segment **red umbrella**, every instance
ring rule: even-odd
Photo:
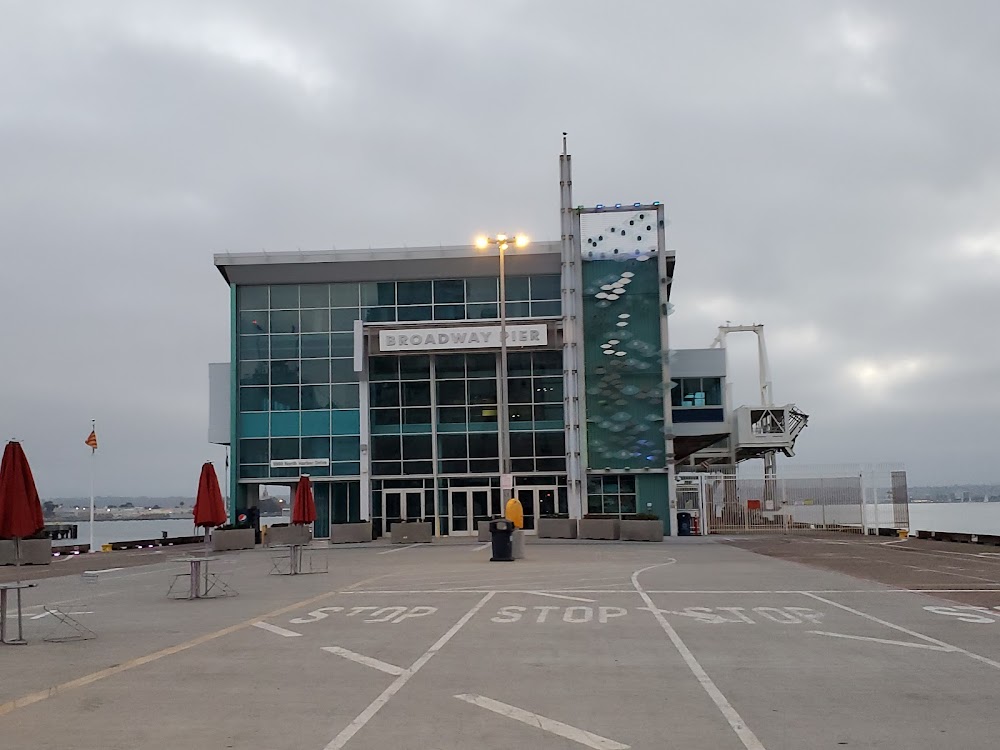
[[[39,497],[28,462],[20,443],[11,440],[6,446],[0,466],[0,538],[17,538],[30,537],[44,527],[43,513]]]
[[[6,446],[0,466],[0,538],[12,537],[16,540],[33,535],[44,527],[44,521],[41,504],[30,468],[20,443],[11,440]],[[21,590],[19,586],[17,593],[18,643],[24,643],[21,614]],[[16,561],[17,571],[17,581],[20,585],[20,576],[19,571],[21,562],[19,544]]]
[[[207,528],[224,525],[228,519],[217,476],[212,463],[206,462],[202,467],[194,511],[194,525]]]
[[[296,488],[291,517],[291,523],[295,525],[305,525],[313,522],[317,519],[317,514],[309,477],[308,475],[301,475]]]

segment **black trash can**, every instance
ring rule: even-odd
[[[692,517],[690,513],[686,512],[680,512],[677,514],[678,532],[678,536],[688,536],[692,534]]]
[[[497,519],[490,522],[489,528],[491,533],[492,553],[491,561],[513,561],[512,546],[512,535],[514,528],[513,523],[505,519]]]

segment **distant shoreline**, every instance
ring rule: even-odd
[[[193,522],[193,515],[189,513],[185,514],[179,514],[175,513],[167,514],[145,513],[124,517],[105,513],[95,513],[95,522],[116,521],[146,521],[169,520],[185,520]],[[45,519],[45,525],[73,524],[86,523],[90,517],[74,515],[72,516],[59,516]],[[261,515],[260,519],[271,518],[279,518],[286,517],[282,514]]]

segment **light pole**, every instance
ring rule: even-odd
[[[521,234],[511,237],[505,234],[498,234],[494,237],[480,236],[475,241],[476,247],[481,250],[487,250],[492,244],[497,247],[499,255],[499,302],[501,349],[500,378],[498,414],[500,467],[501,475],[511,475],[510,457],[509,416],[507,382],[508,376],[507,353],[506,317],[505,268],[505,253],[512,243],[517,248],[526,247],[530,241],[526,235]]]

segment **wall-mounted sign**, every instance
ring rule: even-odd
[[[313,459],[279,459],[270,461],[270,468],[294,468],[317,467],[324,467],[329,466],[330,460],[325,458]]]
[[[391,330],[380,330],[379,335],[379,347],[382,352],[496,348],[501,346],[501,326],[467,326],[457,327],[414,328]],[[547,326],[543,324],[529,324],[527,325],[507,325],[506,330],[508,347],[528,347],[543,346],[547,344]]]

